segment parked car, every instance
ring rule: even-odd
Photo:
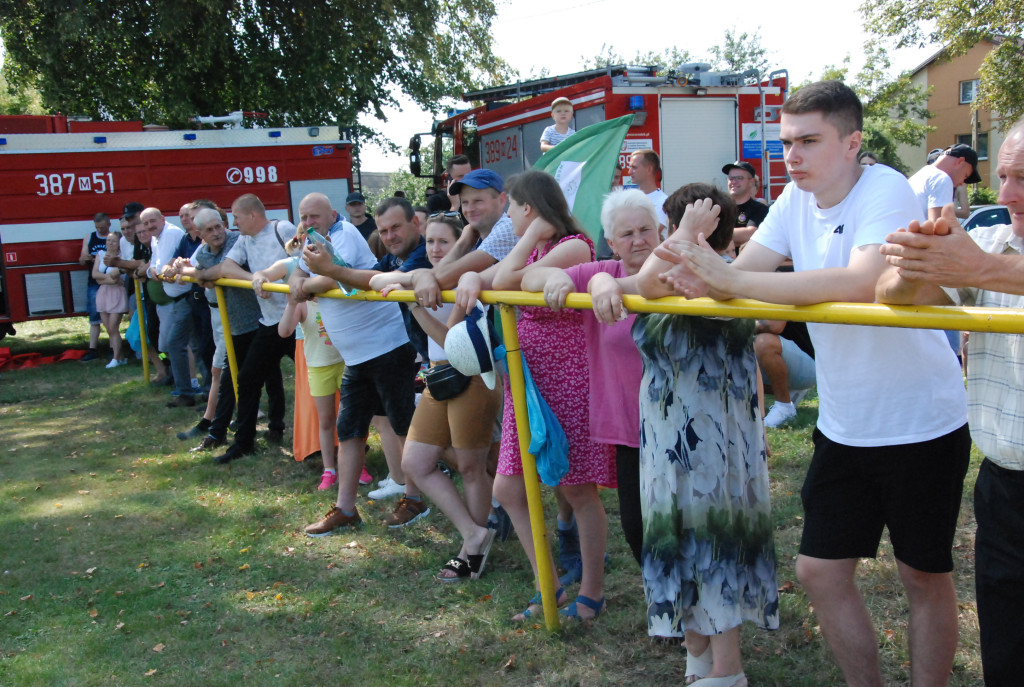
[[[1010,223],[1010,214],[1007,206],[997,205],[985,205],[975,208],[963,223],[963,227],[967,232],[979,227],[990,226]]]

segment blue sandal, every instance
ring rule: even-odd
[[[581,621],[595,619],[605,610],[606,606],[604,596],[599,600],[595,600],[583,595],[578,595],[576,601],[572,602],[567,608],[560,610],[560,614],[569,619]],[[585,606],[594,611],[594,615],[590,618],[585,618],[578,613],[578,604]]]
[[[524,622],[533,617],[533,612],[530,608],[530,606],[542,606],[542,599],[541,594],[538,590],[528,602],[528,607],[517,616],[512,617],[514,621],[519,616],[521,616],[517,622]],[[559,587],[556,593],[556,604],[560,606],[568,600],[563,587]],[[558,599],[565,597],[565,601],[559,604]]]

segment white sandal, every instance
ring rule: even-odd
[[[741,671],[740,673],[731,676],[721,677],[705,677],[692,683],[690,687],[735,687],[741,683],[746,686],[745,674]]]
[[[692,678],[701,679],[713,670],[713,657],[710,643],[705,651],[698,656],[687,650],[686,659],[686,667],[684,679],[684,684],[694,684],[686,681]]]

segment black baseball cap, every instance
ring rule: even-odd
[[[130,202],[124,205],[122,219],[129,219],[139,214],[144,210],[144,206],[140,203],[136,202]]]
[[[361,203],[365,204],[365,198],[363,194],[357,191],[349,194],[346,199],[346,205],[354,203]]]
[[[755,169],[750,163],[743,161],[738,161],[725,165],[722,169],[722,173],[728,175],[732,169],[740,169],[749,173],[753,177],[757,176]]]
[[[976,151],[971,147],[965,144],[956,144],[947,150],[945,154],[950,156],[962,158],[972,165],[972,174],[965,179],[965,184],[973,184],[981,182],[981,178],[978,172],[978,157]]]

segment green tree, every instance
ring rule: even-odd
[[[864,120],[862,149],[875,153],[880,162],[906,173],[910,170],[897,153],[899,144],[919,145],[933,128],[919,120],[927,121],[932,115],[927,108],[927,100],[931,89],[917,86],[911,82],[909,73],[905,72],[894,78],[889,77],[891,62],[884,48],[870,41],[864,47],[866,62],[862,70],[850,79],[850,56],[846,57],[842,66],[828,66],[823,70],[822,80],[835,79],[848,84],[859,96],[864,106]]]
[[[644,53],[637,51],[632,58],[628,58],[616,52],[613,47],[607,44],[603,44],[599,54],[588,58],[581,55],[584,70],[617,65],[646,66],[662,66],[670,70],[674,69],[680,65],[695,61],[689,52],[673,46],[661,52],[655,51],[648,51]]]
[[[495,12],[493,0],[395,0],[371,5],[353,0],[99,0],[69,3],[64,0],[0,0],[0,35],[8,52],[3,70],[14,87],[37,86],[46,108],[105,119],[124,118],[182,126],[194,115],[243,110],[267,112],[270,125],[310,125],[336,123],[354,128],[358,114],[366,112],[384,120],[383,107],[397,105],[393,92],[403,91],[424,109],[436,109],[441,98],[460,94],[467,86],[506,72],[506,66],[492,53],[490,29]]]
[[[389,183],[379,191],[367,194],[367,212],[371,213],[384,199],[395,195],[395,191],[403,191],[412,205],[425,205],[425,200],[424,196],[427,186],[431,183],[429,179],[414,177],[407,168],[400,168],[390,174]]]
[[[979,97],[973,102],[973,107],[1000,113],[1002,120],[1000,126],[1005,130],[1024,115],[1024,5],[1018,0],[867,0],[860,6],[868,30],[880,36],[895,39],[897,47],[920,46],[931,44],[943,45],[949,57],[964,54],[983,39],[994,40],[996,45],[986,56],[979,71],[980,81]]]
[[[744,32],[737,34],[735,28],[725,29],[722,44],[710,47],[708,56],[699,56],[673,46],[661,51],[636,52],[631,59],[619,54],[611,45],[603,44],[597,56],[581,57],[584,69],[588,69],[625,64],[636,66],[662,66],[667,70],[677,70],[680,65],[696,62],[710,63],[714,71],[740,72],[755,68],[763,77],[770,67],[768,50],[762,46],[758,30],[751,34]]]
[[[45,114],[40,93],[36,89],[26,86],[15,88],[9,85],[3,73],[0,71],[0,115],[23,115],[32,114],[36,115]]]
[[[712,68],[718,71],[741,72],[751,69],[756,69],[763,79],[771,67],[768,50],[761,45],[758,30],[751,34],[744,32],[737,34],[735,27],[725,30],[722,43],[711,47],[710,51]]]

